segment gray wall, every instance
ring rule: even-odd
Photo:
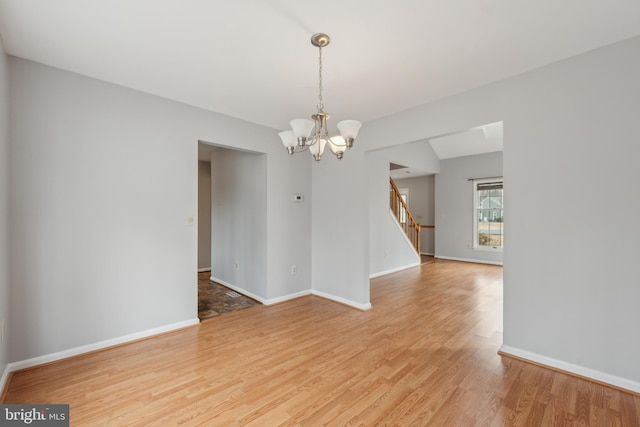
[[[211,167],[212,208],[211,231],[212,240],[211,255],[212,276],[217,280],[243,290],[246,294],[266,299],[267,295],[266,270],[266,255],[267,251],[266,234],[266,209],[267,197],[266,174],[266,156],[229,149],[217,149],[212,156]]]
[[[353,148],[346,153],[344,158],[340,162],[327,153],[321,162],[311,166],[312,174],[313,212],[311,217],[312,223],[312,291],[320,295],[330,296],[339,301],[343,301],[363,309],[369,308],[369,276],[368,235],[369,231],[367,182],[366,169],[363,149],[365,140],[358,140]]]
[[[508,214],[504,253],[504,348],[532,359],[608,381],[623,378],[640,392],[640,340],[634,339],[640,319],[637,303],[640,299],[640,287],[635,266],[640,252],[637,245],[640,238],[636,212],[640,209],[639,183],[640,133],[640,78],[640,36],[505,80],[368,123],[363,127],[361,142],[370,149],[447,134],[498,121],[504,121],[503,173],[505,181],[505,204]],[[555,215],[531,222],[531,213],[538,209],[541,199],[553,206]],[[589,203],[595,194],[606,195],[606,203]],[[607,226],[595,226],[600,218]],[[338,183],[325,176],[329,185]]]
[[[387,150],[380,150],[366,155],[369,181],[369,270],[371,278],[419,264],[420,260],[418,256],[393,215],[390,211],[389,200],[389,160]]]
[[[435,176],[435,219],[436,223],[435,240],[435,257],[494,263],[503,263],[503,253],[499,252],[475,250],[471,248],[473,241],[473,183],[467,179],[503,176],[503,155],[501,151],[487,154],[468,156],[442,160],[440,173]],[[505,230],[510,226],[508,218],[505,222]],[[505,218],[509,217],[508,206],[505,210]]]
[[[9,141],[8,118],[8,69],[7,58],[0,38],[0,329],[4,321],[6,329],[11,325],[8,324],[9,316],[9,250],[8,231],[9,211],[8,207],[9,187],[9,156],[8,149]],[[2,379],[8,359],[9,343],[6,337],[4,341],[0,341],[0,394],[3,383]]]
[[[417,265],[421,260],[398,226],[394,216],[390,213],[389,200],[389,163],[395,163],[417,168],[427,171],[435,172],[439,171],[439,161],[428,141],[416,141],[384,149],[368,152],[366,156],[369,193],[369,272],[371,276],[375,276]]]
[[[211,174],[211,163],[208,161],[198,161],[198,219],[197,223],[198,229],[198,269],[205,269],[211,267]]]
[[[422,225],[435,225],[435,174],[406,179],[399,179],[395,181],[398,188],[407,188],[409,191],[409,200],[408,204],[409,208],[417,222]],[[435,253],[435,230],[432,228],[421,228],[421,253],[432,255]]]
[[[309,153],[303,153],[292,156],[286,154],[281,142],[275,146],[277,161],[270,160],[267,164],[267,216],[268,220],[267,235],[267,259],[269,283],[267,293],[268,300],[276,302],[284,296],[293,296],[308,293],[312,286],[312,249],[311,240],[312,230],[311,223],[314,198],[312,193],[311,178],[315,163]],[[301,202],[296,202],[293,197],[299,193],[305,199]],[[297,266],[297,274],[291,275],[291,265]],[[332,249],[324,247],[325,252]]]
[[[9,58],[11,92],[10,193],[11,236],[10,361],[19,361],[197,319],[197,227],[186,223],[188,217],[197,213],[197,145],[199,140],[266,154],[267,212],[257,212],[266,218],[253,243],[279,255],[264,254],[258,264],[267,288],[264,297],[282,297],[310,287],[310,268],[303,274],[289,275],[289,260],[310,255],[311,246],[304,234],[309,228],[309,213],[289,204],[294,179],[298,190],[310,194],[310,173],[299,173],[303,161],[288,158],[274,130],[13,57]],[[265,234],[274,237],[267,245]],[[294,240],[298,246],[286,244]]]

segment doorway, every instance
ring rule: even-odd
[[[266,287],[266,158],[262,154],[218,146],[198,141],[198,228],[197,239],[198,279],[198,301],[199,317],[202,319],[258,305],[257,296],[264,294],[260,286]]]

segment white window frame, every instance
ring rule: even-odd
[[[479,209],[478,190],[477,191],[478,184],[491,183],[503,183],[503,178],[499,177],[497,178],[488,178],[471,180],[473,185],[473,242],[472,249],[482,251],[499,252],[503,252],[504,240],[503,241],[503,246],[498,247],[496,246],[491,246],[479,245],[478,236],[478,226],[479,222],[478,213]],[[504,199],[504,193],[503,195],[503,201]],[[504,213],[504,206],[503,211]]]
[[[399,188],[398,191],[401,197],[408,207],[409,190],[408,188]],[[400,217],[399,222],[404,225],[407,221],[407,214],[405,209],[401,206],[400,207]]]

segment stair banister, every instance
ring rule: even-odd
[[[405,202],[402,198],[400,192],[392,178],[390,178],[391,191],[390,192],[390,210],[393,212],[401,227],[409,239],[417,253],[420,254],[420,231],[421,227],[414,218]],[[403,223],[401,221],[401,213],[403,209],[407,220]]]

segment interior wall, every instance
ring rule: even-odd
[[[228,149],[217,149],[211,156],[211,205],[213,214],[211,218],[211,239],[214,243],[211,248],[212,277],[216,280],[242,290],[246,295],[258,297],[262,300],[267,299],[266,265],[266,206],[267,202],[266,159],[264,155]]]
[[[508,227],[505,232],[504,275],[505,299],[504,342],[509,348],[568,364],[578,371],[610,381],[620,378],[631,380],[630,386],[640,393],[640,340],[628,338],[637,335],[636,325],[640,324],[640,312],[637,308],[640,292],[636,265],[640,233],[635,212],[640,208],[638,193],[640,147],[638,143],[640,99],[640,38],[637,37],[557,64],[521,77],[517,112],[505,126],[504,177]],[[554,208],[550,213],[540,212],[540,203]],[[601,195],[606,203],[591,203],[597,195]],[[596,218],[604,220],[603,227],[595,226]]]
[[[389,197],[390,186],[389,181],[389,163],[396,163],[434,173],[439,171],[439,160],[428,141],[422,140],[403,144],[385,149],[371,151],[366,153],[369,199],[369,270],[371,277],[395,271],[420,264],[420,259],[398,224],[390,210]]]
[[[399,228],[395,219],[389,209],[389,163],[394,163],[434,173],[440,171],[440,161],[427,140],[421,140],[399,145],[385,149],[371,151],[366,154],[369,191],[369,272],[372,277],[420,264],[420,258]]]
[[[531,72],[421,106],[365,124],[359,140],[370,149],[451,133],[498,121],[504,121],[503,175],[505,180],[505,205],[508,210],[508,227],[505,233],[504,268],[504,349],[527,358],[609,382],[620,380],[640,392],[640,341],[628,338],[636,335],[635,326],[640,323],[640,313],[636,306],[640,296],[635,261],[640,234],[635,213],[640,207],[637,189],[640,173],[635,160],[640,157],[638,110],[640,106],[640,36],[540,68]],[[532,217],[542,202],[553,207],[552,214]],[[606,226],[595,227],[596,219],[605,219]],[[606,203],[588,203],[601,195]],[[355,218],[363,211],[351,210]]]
[[[294,249],[310,255],[311,243],[301,238],[296,249],[288,247],[286,241],[299,239],[298,229],[310,230],[309,215],[291,221],[295,229],[281,225],[300,211],[282,202],[281,189],[289,189],[293,180],[309,195],[310,175],[295,173],[297,162],[286,155],[275,130],[17,58],[9,57],[11,97],[10,186],[11,240],[17,243],[11,247],[10,310],[10,362],[18,361],[197,320],[197,229],[187,219],[197,214],[197,145],[199,140],[244,150],[266,153],[267,169],[279,172],[266,174],[268,204],[278,205],[280,219],[263,212],[262,232],[274,236],[268,248],[289,260],[298,256]],[[260,269],[268,286],[284,296],[297,292],[303,285],[310,290],[310,274],[290,276],[288,266],[265,253]]]
[[[8,74],[8,59],[0,38],[0,330],[4,326],[5,332],[10,325],[7,323],[9,319],[9,266],[9,237],[8,233],[9,215],[8,201],[9,195],[9,141],[8,118],[9,109]],[[0,394],[3,386],[5,369],[8,362],[9,343],[7,335],[4,339],[0,338]]]
[[[311,218],[314,200],[311,183],[312,172],[316,165],[310,154],[306,152],[290,156],[280,142],[277,147],[278,162],[270,161],[267,165],[267,216],[269,223],[267,230],[267,252],[269,285],[267,290],[268,301],[273,303],[289,298],[309,293],[312,287],[312,250],[311,246],[312,234]],[[296,266],[296,274],[291,274],[291,266]],[[302,195],[303,201],[296,201],[296,195]]]
[[[379,150],[366,155],[369,190],[369,275],[374,277],[420,264],[420,259],[390,210],[389,199],[390,188],[389,177],[389,153],[385,150]]]
[[[407,188],[409,191],[408,205],[409,209],[416,220],[420,225],[435,225],[435,174],[411,178],[394,180],[399,188]],[[421,253],[427,255],[434,255],[435,251],[435,230],[432,228],[422,228],[420,236]]]
[[[435,257],[502,264],[503,260],[503,252],[476,250],[472,248],[473,240],[473,183],[467,179],[503,176],[503,156],[502,152],[489,153],[441,160],[441,171],[435,178],[435,219],[436,223],[435,238]],[[507,205],[505,209],[505,230],[509,227],[509,213]]]
[[[369,257],[367,249],[369,228],[367,182],[364,154],[359,139],[340,162],[330,154],[325,154],[321,162],[312,165],[312,191],[313,195],[312,230],[312,292],[363,309],[370,309],[369,278]]]
[[[202,270],[211,268],[211,177],[211,163],[208,161],[198,161],[198,218],[197,222],[198,230],[198,270]]]

